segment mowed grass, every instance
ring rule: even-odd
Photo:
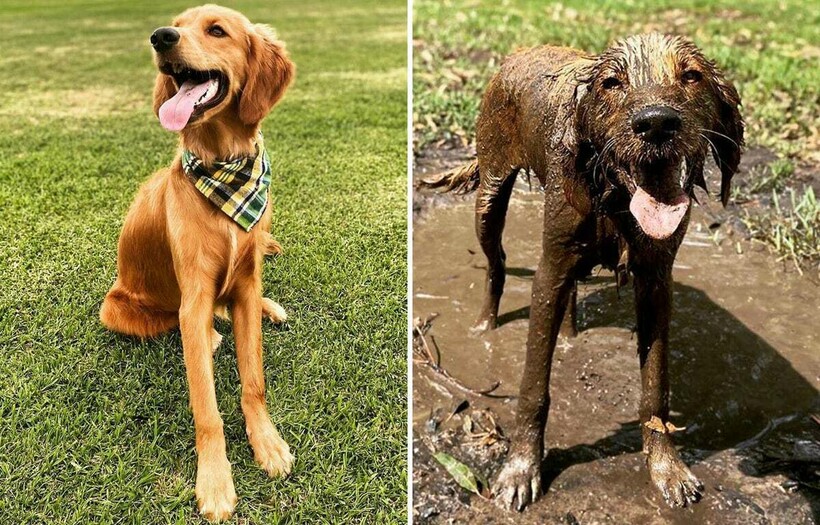
[[[763,209],[742,213],[753,237],[769,244],[780,255],[819,267],[818,234],[820,230],[820,210],[811,191],[811,179],[820,180],[820,67],[820,11],[815,0],[751,0],[739,3],[732,0],[621,0],[545,2],[534,0],[496,2],[485,0],[414,1],[414,146],[417,151],[441,145],[470,146],[474,141],[474,125],[481,97],[490,76],[497,71],[503,58],[518,48],[544,44],[564,45],[598,53],[616,39],[633,34],[653,31],[686,35],[723,69],[742,95],[747,147],[771,150],[778,159],[749,175],[748,186],[740,184],[736,200],[765,202]],[[773,198],[770,178],[784,174]],[[791,207],[782,189],[786,188],[793,201],[803,206]],[[780,199],[782,208],[773,204]]]
[[[107,332],[98,321],[98,308],[116,273],[116,241],[126,211],[139,185],[174,156],[177,136],[162,130],[150,107],[154,74],[147,37],[190,4],[185,2],[19,1],[3,1],[0,90],[0,341],[0,523],[196,523],[194,433],[178,331],[144,343]],[[298,69],[297,82],[263,125],[273,166],[273,232],[286,254],[265,264],[264,293],[282,304],[291,316],[285,327],[264,326],[265,363],[270,414],[297,457],[294,472],[286,480],[270,480],[255,464],[245,435],[233,339],[227,322],[215,325],[226,337],[215,359],[217,391],[239,500],[234,523],[401,523],[406,514],[406,71],[406,8],[403,1],[322,2],[314,0],[278,0],[274,2],[230,2],[253,21],[271,23],[286,42]]]

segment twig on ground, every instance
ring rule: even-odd
[[[496,421],[489,409],[478,411],[474,411],[471,418],[470,414],[464,417],[463,429],[467,438],[473,441],[473,444],[482,447],[491,446],[500,441],[509,441]]]
[[[427,365],[435,372],[460,389],[473,394],[486,397],[508,399],[516,396],[498,395],[491,394],[502,384],[499,380],[495,382],[487,388],[483,389],[473,389],[454,377],[445,369],[440,364],[440,350],[431,334],[430,337],[437,354],[438,358],[434,356],[426,339],[427,333],[431,327],[431,322],[440,314],[434,313],[423,319],[419,317],[414,319],[414,325],[413,334],[414,338],[413,351],[416,356],[414,363]]]

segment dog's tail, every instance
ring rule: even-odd
[[[443,193],[450,192],[454,192],[458,194],[467,194],[473,192],[478,188],[480,180],[478,162],[473,160],[473,162],[427,178],[421,179],[417,185],[417,187],[436,189]]]

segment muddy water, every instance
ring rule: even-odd
[[[634,336],[634,305],[631,285],[618,289],[611,273],[602,271],[579,285],[579,336],[559,339],[552,376],[545,476],[551,484],[547,496],[516,519],[520,522],[608,522],[813,523],[820,512],[820,498],[815,484],[820,455],[816,442],[820,428],[805,415],[819,409],[820,345],[817,341],[818,287],[785,267],[760,248],[728,237],[718,246],[706,226],[718,210],[697,208],[675,266],[674,312],[671,335],[672,422],[687,429],[676,436],[695,472],[708,487],[704,501],[692,509],[672,512],[652,490],[643,463],[637,417],[640,384]],[[481,302],[485,263],[473,231],[472,197],[450,199],[419,214],[414,226],[414,317],[438,313],[428,337],[440,350],[442,367],[468,386],[480,390],[500,380],[496,394],[515,396],[523,365],[532,279],[540,251],[541,195],[522,186],[513,195],[504,236],[508,273],[497,330],[479,336],[470,331]],[[463,392],[422,365],[414,367],[415,508],[418,521],[498,523],[513,519],[477,497],[469,498],[451,484],[428,454],[445,449],[492,479],[504,458],[506,443],[477,446],[460,427],[466,414],[489,407],[504,431],[511,431],[516,408],[515,399],[492,399]],[[471,408],[445,421],[453,406],[466,398]],[[788,466],[778,470],[766,469],[772,455]],[[808,446],[808,459],[794,452]]]

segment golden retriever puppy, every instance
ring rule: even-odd
[[[157,29],[150,37],[159,71],[154,88],[154,108],[164,128],[180,133],[180,150],[170,167],[159,170],[141,188],[126,217],[118,245],[118,275],[100,310],[102,323],[113,331],[145,338],[179,326],[195,427],[198,461],[195,491],[200,513],[209,520],[229,519],[237,501],[215,391],[212,353],[222,338],[213,328],[213,315],[231,309],[247,434],[257,462],[272,476],[289,474],[293,457],[271,420],[266,405],[261,336],[262,316],[277,322],[285,321],[285,310],[261,294],[262,254],[278,253],[280,247],[269,234],[271,211],[268,201],[269,165],[260,133],[260,122],[285,92],[295,72],[283,45],[266,26],[254,24],[237,11],[207,4],[181,13],[170,26]]]

